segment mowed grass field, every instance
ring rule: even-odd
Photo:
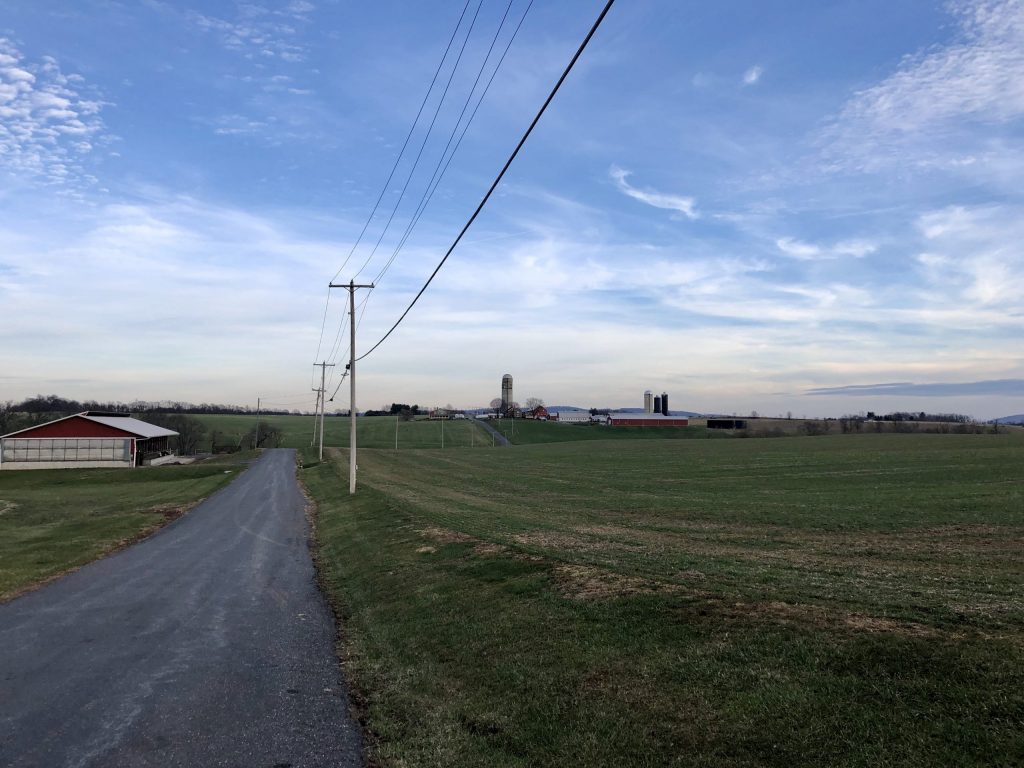
[[[231,480],[244,468],[236,458],[186,466],[168,466],[134,469],[81,469],[0,471],[0,602],[14,597],[26,588],[79,566],[152,532]]]
[[[1024,750],[1024,440],[1017,435],[854,435],[757,440],[620,440],[524,445],[502,450],[362,450],[358,495],[347,494],[347,451],[302,473],[318,504],[319,562],[325,585],[342,615],[344,665],[355,687],[375,760],[393,766],[944,766],[1021,765]]]
[[[357,443],[359,447],[395,449],[396,427],[399,450],[411,448],[441,448],[443,438],[445,448],[466,447],[492,447],[491,435],[472,420],[431,421],[425,419],[403,422],[389,416],[357,417]],[[200,446],[208,448],[213,431],[219,432],[218,444],[225,443],[237,444],[242,437],[256,426],[256,415],[196,415],[210,432]],[[313,441],[314,417],[288,415],[284,416],[262,416],[260,420],[282,430],[282,446],[308,451]],[[327,416],[324,420],[324,447],[348,447],[350,434],[350,421],[348,417]]]

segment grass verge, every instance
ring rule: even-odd
[[[34,587],[144,537],[184,513],[198,502],[236,477],[249,455],[236,454],[232,459],[182,466],[168,466],[130,470],[116,469],[0,471],[0,602],[7,601]]]
[[[768,441],[652,441],[528,446],[502,452],[368,451],[360,455],[362,487],[354,500],[347,496],[345,454],[305,471],[305,481],[319,505],[317,530],[323,580],[344,621],[346,671],[359,695],[375,759],[385,765],[616,766],[1011,765],[1024,753],[1024,506],[1019,468],[1024,445],[1001,436],[867,436]]]

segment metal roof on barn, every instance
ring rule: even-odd
[[[178,434],[177,432],[151,424],[127,415],[115,415],[106,413],[98,414],[94,412],[88,411],[39,424],[1,436],[5,438],[20,435],[27,437],[31,436],[26,434],[44,427],[73,419],[82,419],[116,429],[143,439],[174,436]]]

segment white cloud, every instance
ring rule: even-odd
[[[890,164],[931,168],[965,168],[985,160],[997,166],[1003,153],[992,156],[988,144],[1005,138],[1002,134],[1024,115],[1024,4],[1017,0],[965,0],[949,6],[961,26],[959,42],[905,57],[897,71],[877,84],[853,95],[824,134],[826,159],[832,167],[876,170]]]
[[[1024,210],[1020,206],[995,205],[979,207],[953,206],[923,214],[916,224],[927,242],[927,250],[916,256],[924,277],[931,289],[942,301],[978,311],[1002,310],[1010,322],[1024,328],[1024,254],[1019,245],[1024,239]]]
[[[744,74],[742,79],[744,86],[750,86],[758,83],[763,73],[763,67],[756,65],[749,68]]]
[[[609,175],[615,182],[620,191],[632,198],[651,206],[658,208],[677,211],[692,220],[700,217],[696,210],[694,198],[638,189],[629,184],[626,180],[632,173],[614,166],[610,170]]]
[[[294,0],[283,9],[274,9],[253,3],[239,4],[234,18],[228,19],[190,11],[186,17],[200,29],[217,35],[225,48],[239,53],[248,59],[262,58],[277,59],[291,63],[305,61],[307,54],[306,48],[300,41],[299,30],[296,25],[308,23],[308,14],[315,10],[315,5],[304,0]]]
[[[829,247],[802,241],[789,237],[785,237],[775,240],[776,247],[786,255],[796,259],[806,260],[825,259],[833,259],[845,256],[851,256],[855,258],[861,258],[876,251],[878,246],[874,243],[864,240],[848,240],[840,241]]]
[[[25,62],[23,55],[8,38],[0,38],[0,166],[21,180],[38,181],[60,186],[66,191],[75,186],[91,183],[92,178],[84,169],[82,162],[97,142],[106,140],[103,123],[99,116],[103,102],[82,96],[80,76],[63,74],[57,61],[51,57],[44,57],[36,64]]]

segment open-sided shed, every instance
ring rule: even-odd
[[[179,433],[122,414],[88,411],[31,427],[0,437],[0,470],[105,467],[131,467],[143,464],[147,459],[167,452],[169,438]]]

